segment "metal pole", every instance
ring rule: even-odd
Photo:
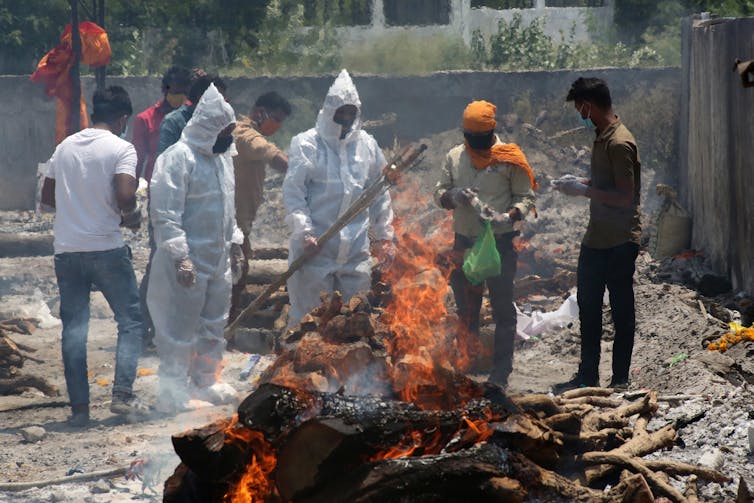
[[[105,0],[97,0],[96,17],[96,22],[101,28],[105,29]],[[106,74],[106,65],[96,68],[95,71],[96,86],[98,90],[102,90],[105,88]]]
[[[71,25],[72,47],[74,60],[70,72],[70,77],[72,89],[70,108],[70,129],[67,128],[67,135],[74,134],[80,130],[80,102],[81,96],[80,73],[79,67],[81,51],[81,42],[79,30],[78,15],[78,0],[68,0],[71,7],[72,24]]]

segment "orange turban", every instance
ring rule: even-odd
[[[471,132],[478,133],[490,131],[494,129],[496,125],[495,115],[497,107],[493,104],[483,100],[471,102],[465,109],[463,113],[463,129]]]

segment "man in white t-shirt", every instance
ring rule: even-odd
[[[113,86],[103,91],[96,91],[93,97],[92,126],[68,137],[58,145],[50,161],[49,171],[42,190],[42,202],[56,208],[54,231],[55,270],[61,299],[60,316],[63,324],[62,347],[65,376],[72,412],[69,424],[76,427],[88,426],[89,420],[89,395],[86,346],[89,317],[89,295],[94,286],[102,292],[114,314],[118,327],[115,370],[111,411],[117,414],[134,415],[147,411],[134,396],[132,390],[142,343],[143,331],[138,291],[129,248],[124,244],[120,226],[136,229],[140,226],[141,213],[135,198],[137,183],[135,175],[137,156],[133,145],[120,138],[132,113],[130,98],[124,88]]]

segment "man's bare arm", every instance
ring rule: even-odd
[[[270,166],[274,169],[280,172],[285,173],[288,168],[288,158],[286,154],[281,152],[271,159]]]
[[[41,203],[54,208],[55,206],[55,179],[47,177],[45,177],[41,193]]]
[[[115,175],[115,184],[116,198],[119,209],[126,212],[134,209],[136,205],[136,191],[138,187],[138,182],[133,176],[120,173]]]

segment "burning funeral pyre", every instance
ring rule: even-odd
[[[647,425],[657,409],[657,396],[650,392],[619,396],[604,388],[577,389],[556,397],[548,395],[507,396],[497,385],[476,382],[463,373],[483,349],[476,340],[458,332],[457,318],[446,311],[447,280],[453,258],[438,260],[438,251],[448,247],[451,230],[435,221],[436,233],[418,233],[427,222],[397,221],[399,255],[370,293],[344,300],[338,293],[322,299],[322,304],[279,340],[277,360],[261,375],[260,386],[241,403],[235,416],[173,436],[173,445],[182,462],[166,483],[163,501],[255,502],[488,501],[512,502],[528,500],[610,502],[650,502],[661,496],[673,501],[696,501],[697,480],[723,482],[728,477],[708,468],[670,461],[641,459],[646,455],[673,445],[677,432],[673,423],[651,432]],[[669,477],[685,478],[684,493],[670,482]]]

